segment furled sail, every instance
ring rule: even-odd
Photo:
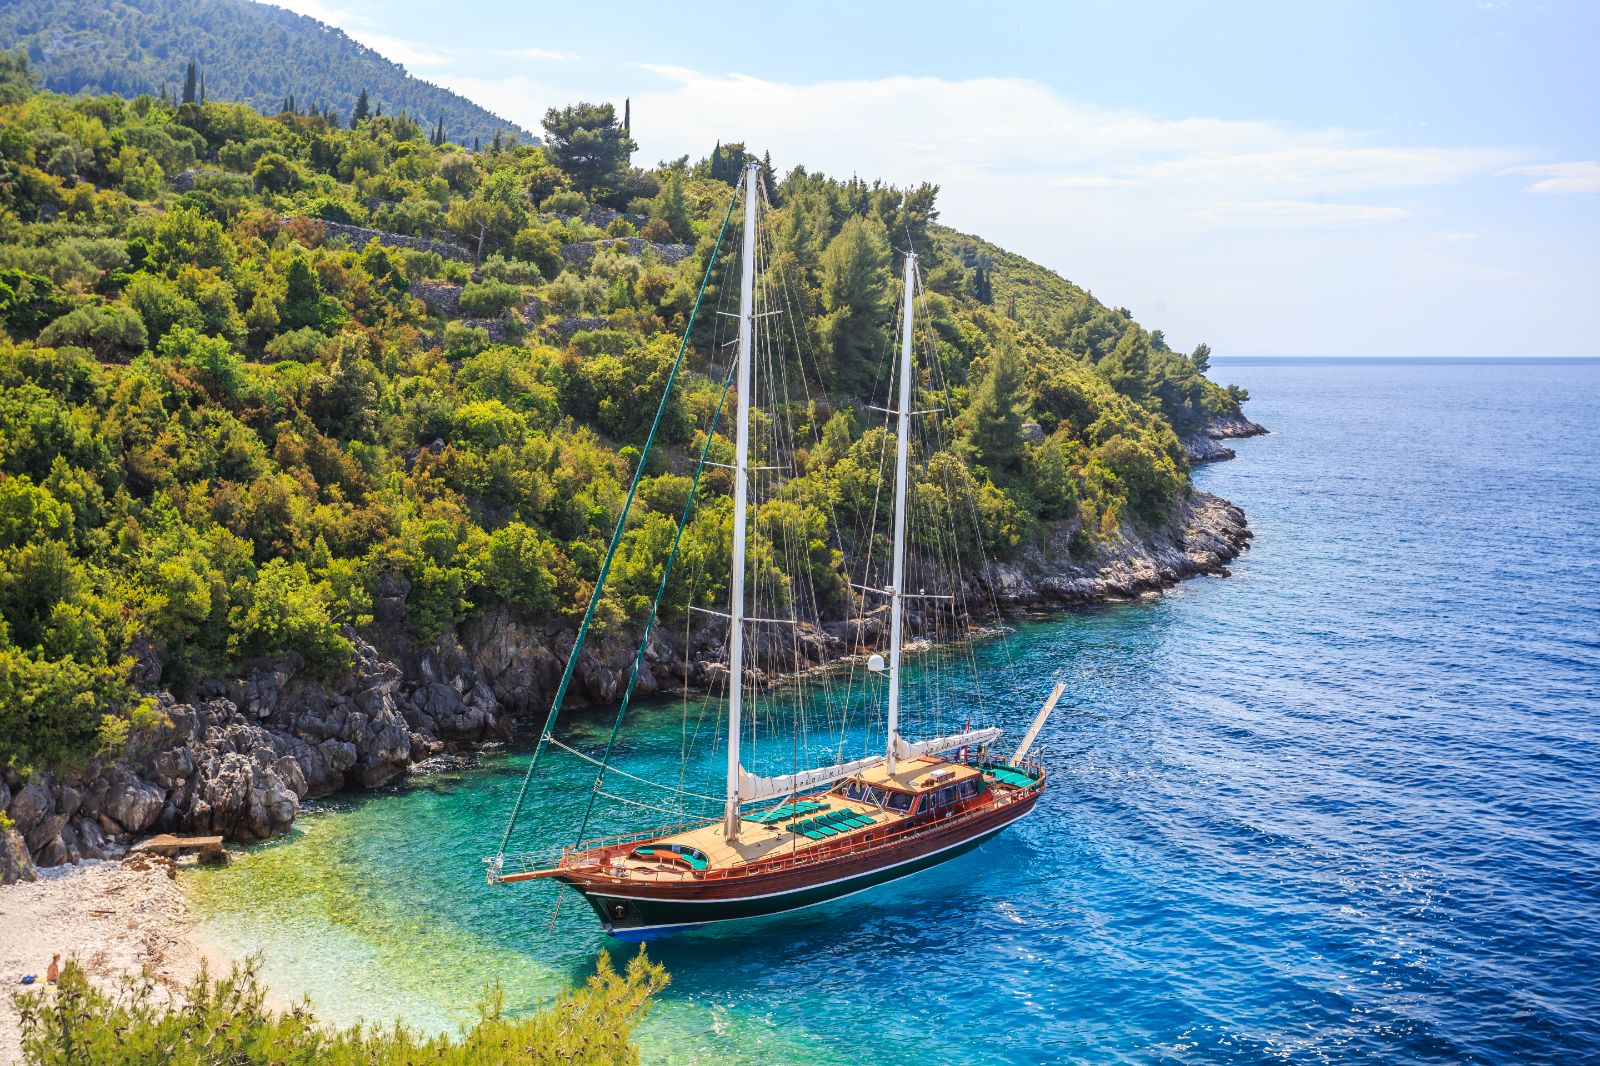
[[[908,760],[926,754],[950,751],[964,747],[977,746],[992,743],[1001,736],[1002,730],[997,727],[987,727],[951,735],[910,742],[896,736],[895,741],[897,759]]]
[[[787,796],[826,785],[872,766],[882,764],[883,755],[874,756],[798,772],[794,774],[765,777],[750,774],[741,766],[739,770],[739,801],[744,803]]]
[[[739,771],[739,797],[741,804],[788,796],[826,785],[883,762],[881,754],[803,771],[793,774],[768,777],[753,775],[741,767]],[[928,754],[993,743],[1003,732],[995,726],[951,735],[912,742],[896,738],[897,757],[907,760]]]

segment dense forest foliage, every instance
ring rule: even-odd
[[[181,693],[198,678],[293,649],[330,672],[350,661],[343,625],[368,625],[377,580],[392,573],[409,581],[408,624],[424,642],[495,602],[535,618],[574,613],[586,602],[747,152],[738,144],[646,172],[628,164],[632,144],[609,105],[552,110],[543,146],[495,141],[479,152],[433,143],[428,130],[386,114],[345,129],[316,115],[262,114],[247,106],[37,93],[24,56],[0,54],[0,621],[0,756],[18,765],[67,758],[119,740],[141,712],[129,684],[129,650],[148,642],[166,667],[161,684]],[[798,286],[798,328],[814,358],[813,400],[791,414],[813,440],[783,498],[762,505],[755,523],[818,523],[873,508],[884,430],[865,411],[873,366],[891,345],[899,285],[892,242],[917,246],[948,395],[940,396],[954,451],[917,475],[977,516],[974,548],[994,557],[1014,553],[1049,524],[1071,523],[1077,552],[1125,525],[1160,526],[1189,487],[1179,434],[1238,408],[1238,397],[1204,379],[1200,363],[1080,291],[1036,309],[1023,294],[1054,276],[936,226],[936,190],[842,181],[796,169],[769,180],[771,246]],[[654,587],[722,381],[703,315],[598,618],[603,627],[637,621]],[[681,550],[705,574],[727,573],[727,479],[713,476]],[[335,226],[359,224],[440,243],[406,248],[337,234]],[[822,539],[806,565],[838,582],[841,560]],[[693,594],[714,603],[723,590],[712,581]],[[1017,290],[1014,310],[995,297]]]
[[[53,990],[18,994],[23,1034],[22,1061],[30,1066],[107,1066],[160,1063],[164,1066],[500,1066],[551,1066],[573,1063],[631,1066],[640,1060],[632,1035],[669,979],[641,950],[620,973],[602,951],[593,976],[543,1010],[519,1017],[507,1016],[499,991],[492,991],[480,1006],[480,1019],[457,1035],[421,1035],[402,1026],[340,1029],[321,1025],[304,1004],[283,1012],[268,1008],[253,966],[236,967],[229,976],[214,981],[204,971],[176,997],[148,977],[126,978],[112,994],[95,988],[76,961],[69,962]]]
[[[10,0],[0,6],[0,49],[25,49],[44,88],[63,93],[166,96],[181,100],[189,62],[197,64],[197,96],[202,87],[208,99],[246,102],[260,110],[276,112],[285,100],[294,99],[297,110],[326,112],[348,123],[364,89],[375,112],[404,114],[456,142],[468,145],[517,132],[526,141],[533,135],[455,93],[407,74],[406,69],[316,19],[250,0]]]

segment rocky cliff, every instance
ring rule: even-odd
[[[152,832],[219,834],[237,842],[264,839],[287,831],[305,800],[353,787],[370,788],[395,780],[428,757],[510,737],[516,717],[545,713],[575,643],[575,627],[563,620],[528,621],[505,606],[489,607],[440,642],[422,646],[406,635],[407,582],[394,576],[380,583],[369,633],[346,632],[357,648],[353,667],[337,677],[317,677],[298,656],[252,663],[236,678],[203,681],[187,703],[156,692],[166,725],[134,740],[117,756],[58,773],[0,776],[0,846],[0,883],[30,877],[33,867],[120,856],[137,837]],[[1144,594],[1198,574],[1223,574],[1251,539],[1242,510],[1198,489],[1190,493],[1169,525],[1153,535],[1123,528],[1080,561],[1072,558],[1072,526],[1065,525],[1009,562],[990,562],[975,579],[983,592],[1006,611],[1038,610]],[[614,703],[626,685],[638,635],[624,632],[589,640],[581,654],[568,699],[570,705]],[[647,696],[681,683],[679,667],[688,661],[688,685],[703,686],[724,670],[716,634],[706,634],[688,649],[660,630],[646,653],[636,692]],[[882,620],[871,615],[806,633],[799,652],[807,663],[822,663],[882,637]],[[766,654],[758,633],[751,638],[756,669],[781,670],[794,645],[787,639]],[[135,669],[148,688],[159,684],[162,666],[147,651]]]

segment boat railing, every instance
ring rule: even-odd
[[[571,856],[651,841],[678,833],[700,828],[707,824],[703,821],[698,821],[607,837],[584,840],[576,845],[562,850],[561,855],[563,863]]]
[[[527,852],[490,857],[484,860],[492,884],[506,876],[524,874],[552,868],[558,864],[569,849],[561,848],[552,848],[539,851]]]

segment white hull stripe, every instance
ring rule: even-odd
[[[967,838],[930,852],[886,866],[863,871],[825,882],[805,885],[795,888],[777,892],[711,899],[685,899],[623,895],[597,888],[583,893],[611,899],[648,903],[724,905],[746,901],[803,893],[826,887],[924,860],[976,840],[982,840],[1008,826],[1026,811],[1022,811],[979,836]]]

